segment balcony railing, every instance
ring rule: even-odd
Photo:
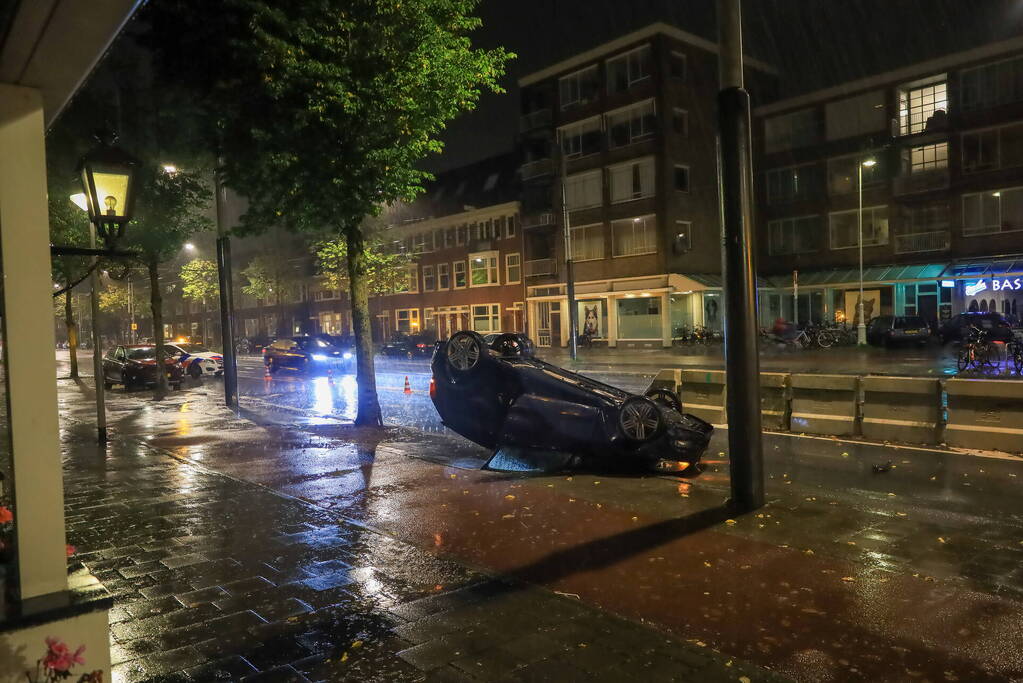
[[[949,189],[950,184],[950,178],[948,169],[939,169],[895,177],[893,192],[897,196]]]
[[[550,109],[541,109],[521,116],[520,123],[520,131],[524,133],[537,128],[548,127],[552,124],[552,117]]]
[[[524,180],[553,174],[553,161],[549,158],[544,159],[540,159],[524,163],[521,168],[522,178]]]
[[[529,260],[524,262],[524,271],[526,277],[531,277],[553,275],[557,275],[557,261],[552,258],[547,258],[543,259]]]
[[[944,251],[950,248],[950,232],[945,230],[895,235],[895,252],[900,254],[921,252]]]
[[[524,229],[549,226],[555,225],[555,220],[553,212],[542,212],[542,213],[523,215],[521,219],[521,224]]]

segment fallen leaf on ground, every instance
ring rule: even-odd
[[[856,578],[849,576],[845,577],[842,577],[841,581],[848,582],[854,582]]]
[[[806,549],[804,552],[804,554],[809,555],[813,555],[815,554],[813,550],[811,549]]]
[[[845,458],[850,456],[848,452],[844,452],[840,455]]]
[[[504,498],[507,500],[515,500],[515,495],[511,494],[507,494]]]
[[[943,537],[938,537],[938,542],[943,544],[946,543],[946,539]]]
[[[734,525],[736,524],[736,520],[732,519],[726,519],[725,522],[728,525]]]

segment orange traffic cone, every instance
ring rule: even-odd
[[[268,381],[272,379],[272,376],[270,372],[270,366],[265,364],[264,366],[265,370],[264,373],[264,377],[263,377],[265,381]]]
[[[408,376],[405,376],[404,389],[404,393],[407,394],[413,394],[410,383],[409,378]]]

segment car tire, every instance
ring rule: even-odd
[[[471,373],[479,367],[484,351],[485,345],[481,336],[473,331],[460,331],[452,335],[446,344],[445,359],[448,367],[453,373],[463,375]]]
[[[634,396],[627,399],[618,410],[618,427],[623,436],[628,440],[635,443],[643,443],[652,439],[662,430],[663,422],[658,405],[647,397]]]
[[[531,350],[527,344],[520,335],[513,333],[503,333],[494,339],[489,347],[503,356],[520,357],[527,357],[531,355]]]
[[[203,373],[202,369],[199,362],[194,362],[189,365],[188,370],[188,374],[191,378],[196,379],[200,378]]]
[[[680,413],[682,412],[682,405],[679,396],[672,390],[661,388],[648,390],[645,394],[645,397],[662,406]]]

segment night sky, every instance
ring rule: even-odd
[[[1023,33],[1023,0],[745,0],[744,19],[747,52],[779,67],[783,94],[796,94]],[[658,20],[710,39],[715,39],[714,0],[483,0],[478,10],[484,25],[475,38],[481,47],[503,46],[517,55],[503,81],[507,94],[484,96],[477,110],[454,121],[445,135],[446,153],[428,163],[431,170],[443,170],[512,149],[519,112],[517,78]]]

